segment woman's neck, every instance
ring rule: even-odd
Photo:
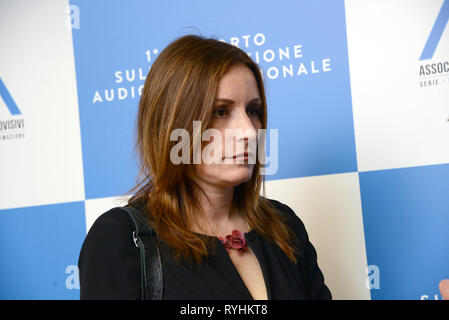
[[[206,221],[203,220],[199,214],[195,222],[199,228],[199,233],[205,233],[209,235],[223,235],[230,234],[233,229],[238,229],[244,232],[248,231],[247,223],[243,221],[242,216],[235,212],[232,205],[233,197],[234,187],[226,187],[222,188],[203,183],[197,181],[203,190],[207,197],[201,192],[197,192],[197,198],[206,217]]]

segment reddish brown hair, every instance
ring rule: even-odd
[[[140,171],[137,185],[127,193],[138,191],[129,198],[129,204],[139,202],[147,215],[148,220],[159,236],[174,250],[176,258],[182,257],[190,261],[195,261],[201,265],[202,258],[209,253],[210,239],[192,231],[193,213],[204,214],[194,194],[195,187],[202,191],[187,175],[187,164],[173,164],[170,158],[170,150],[178,141],[169,141],[172,130],[179,128],[186,129],[193,140],[193,120],[201,121],[202,132],[209,128],[212,120],[214,103],[220,79],[234,65],[243,64],[253,72],[257,83],[262,104],[261,122],[262,128],[266,130],[267,120],[267,110],[265,92],[262,75],[257,64],[243,51],[237,47],[215,39],[191,35],[187,35],[179,38],[171,43],[162,51],[154,62],[147,76],[142,93],[136,123],[136,141],[135,150],[138,154]],[[287,225],[284,218],[266,198],[259,194],[265,178],[259,173],[261,165],[257,160],[250,180],[235,187],[232,206],[238,211],[253,229],[264,238],[277,244],[291,261],[296,263],[296,248],[293,244],[295,236]]]

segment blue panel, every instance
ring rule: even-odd
[[[420,299],[424,294],[432,298],[439,294],[438,287],[439,281],[449,276],[449,164],[441,165],[406,168],[399,169],[359,173],[368,264],[378,266],[380,270],[380,289],[371,289],[372,299]]]
[[[3,210],[0,215],[0,256],[2,257],[0,267],[0,299],[79,299],[79,284],[77,274],[77,267],[71,270],[70,266],[77,266],[80,249],[86,233],[84,202],[67,203],[34,207]]]
[[[348,64],[344,6],[344,1],[292,1],[285,6],[275,2],[238,1],[216,2],[202,0],[181,2],[165,1],[130,1],[126,3],[106,1],[70,1],[80,8],[80,29],[74,29],[73,34],[80,114],[86,199],[120,195],[133,186],[137,170],[132,149],[133,136],[132,129],[140,96],[136,94],[130,98],[144,82],[139,76],[139,68],[145,77],[152,62],[157,55],[152,52],[154,48],[161,50],[170,42],[181,35],[192,33],[224,39],[229,42],[231,37],[263,33],[267,39],[263,45],[257,46],[250,40],[248,47],[242,46],[244,40],[240,37],[240,46],[256,59],[256,50],[261,55],[270,48],[278,54],[278,48],[289,47],[292,52],[295,45],[301,45],[303,58],[284,60],[276,59],[272,62],[260,61],[260,65],[266,73],[272,66],[281,72],[283,67],[292,64],[295,75],[302,62],[308,71],[307,75],[270,78],[265,76],[269,109],[269,128],[279,129],[279,169],[275,175],[267,176],[268,180],[294,177],[318,175],[357,171]],[[127,81],[115,76],[115,71],[122,71],[124,77],[126,69],[135,69],[137,79]],[[320,71],[323,59],[329,59],[329,72],[312,73],[311,61],[315,62],[315,69]],[[104,90],[114,89],[115,98],[107,102]],[[117,95],[119,88],[129,96],[120,100]],[[147,58],[147,50],[151,50],[151,62]],[[101,97],[101,102],[95,97],[98,90]]]

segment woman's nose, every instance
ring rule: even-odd
[[[257,132],[254,124],[245,112],[244,116],[240,114],[238,121],[236,121],[234,129],[234,148],[236,153],[248,152],[250,163],[254,163],[254,159],[256,154],[257,148]]]
[[[236,131],[235,137],[236,135],[237,140],[253,140],[257,138],[257,131],[254,125],[249,116],[245,113],[243,114],[239,114],[238,120],[234,129],[238,129]]]

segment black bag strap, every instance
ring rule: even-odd
[[[135,225],[135,230],[133,233],[133,239],[135,244],[139,249],[140,253],[141,275],[141,296],[142,300],[161,300],[162,296],[163,288],[162,267],[159,248],[157,241],[157,236],[140,211],[128,205],[127,206],[121,207],[128,212]]]

